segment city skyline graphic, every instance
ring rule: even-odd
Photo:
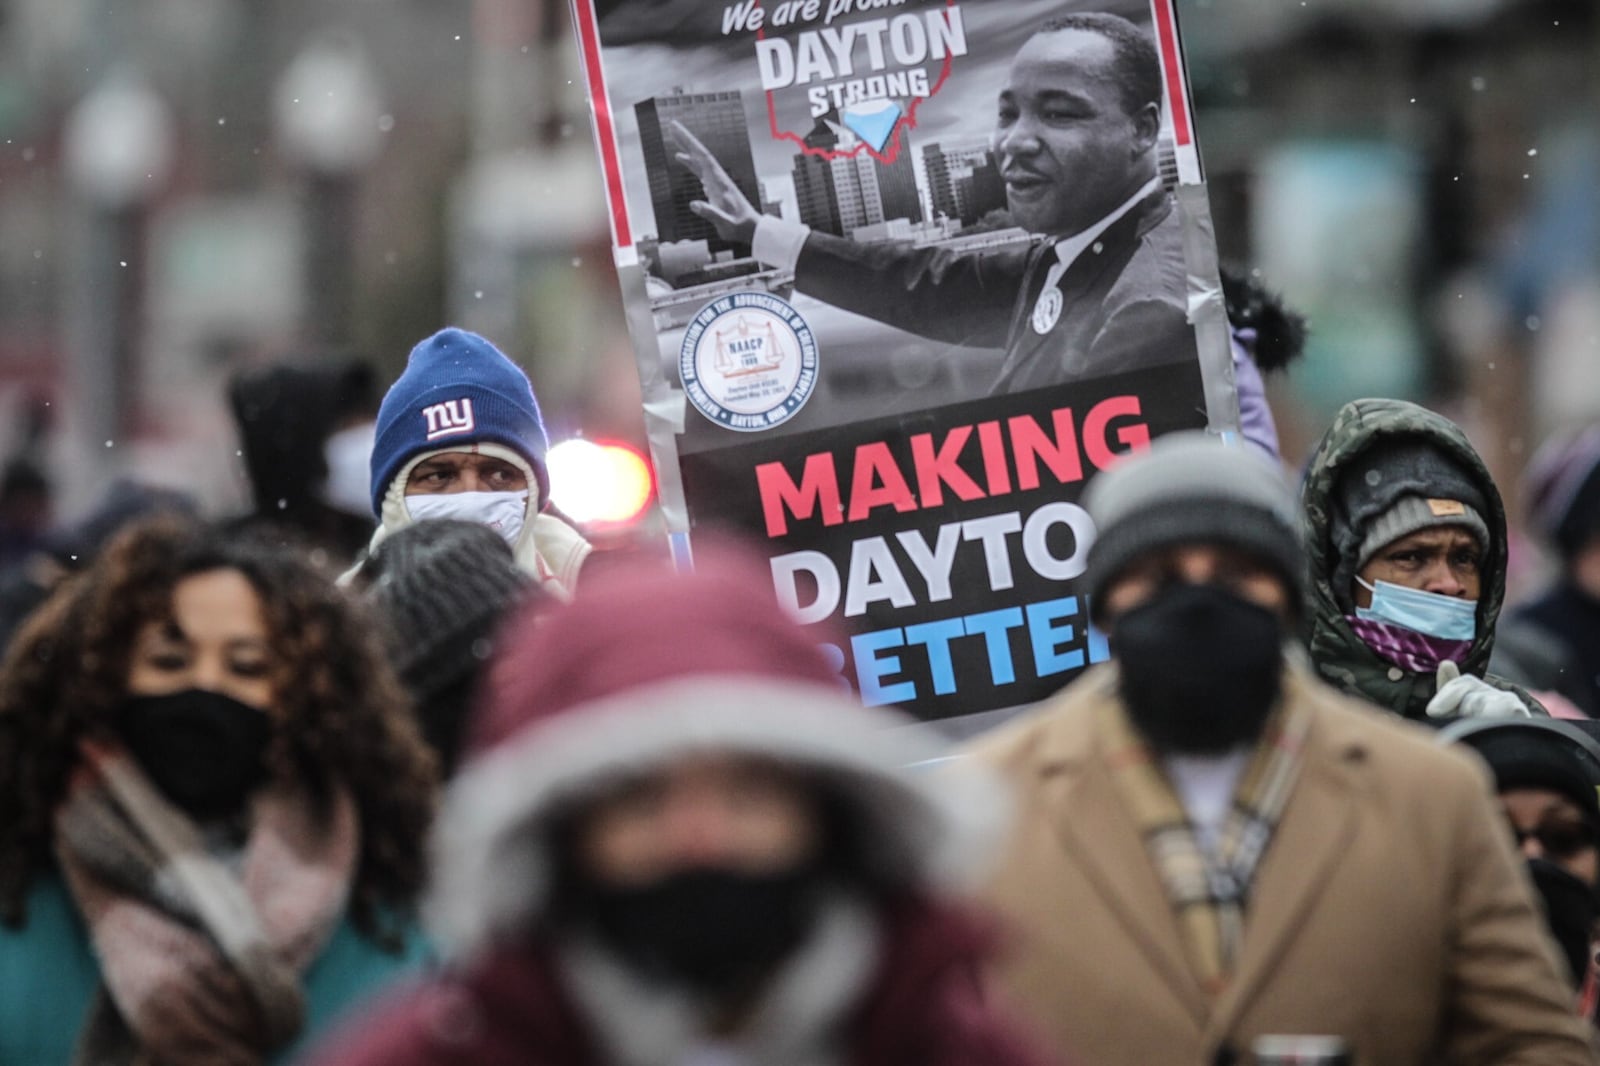
[[[848,237],[857,229],[902,220],[911,225],[944,218],[970,226],[990,212],[1006,208],[1005,189],[993,151],[985,144],[966,143],[949,147],[938,141],[913,143],[910,126],[902,123],[884,152],[862,151],[855,134],[834,111],[817,118],[798,151],[789,154],[787,171],[757,170],[742,90],[703,93],[678,90],[643,99],[634,105],[655,230],[645,235],[661,244],[705,240],[713,253],[727,248],[710,224],[691,211],[688,204],[705,196],[699,181],[673,154],[665,127],[677,120],[706,145],[753,204],[826,232]]]

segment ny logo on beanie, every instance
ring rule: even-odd
[[[426,440],[431,441],[441,437],[471,433],[476,427],[471,400],[468,396],[458,399],[431,405],[421,410],[427,425]]]
[[[422,451],[448,444],[451,439],[477,443],[497,443],[513,450],[528,463],[539,485],[539,500],[548,499],[548,476],[544,460],[549,445],[532,388],[525,373],[486,339],[464,330],[448,327],[414,346],[405,371],[386,394],[377,416],[370,469],[373,513],[381,516],[384,497],[407,462]]]

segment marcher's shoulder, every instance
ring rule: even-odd
[[[1489,685],[1501,691],[1510,693],[1519,699],[1533,717],[1551,717],[1551,711],[1526,688],[1502,676],[1491,672],[1484,674],[1482,680]]]
[[[995,770],[1008,780],[1015,780],[1012,774],[1047,757],[1086,749],[1091,739],[1091,711],[1096,704],[1112,696],[1116,685],[1116,668],[1109,663],[1091,669],[1054,695],[1002,726],[979,736],[962,747],[961,753]]]
[[[1483,790],[1487,773],[1479,760],[1467,751],[1439,743],[1436,730],[1407,720],[1366,701],[1345,694],[1317,679],[1303,675],[1299,680],[1301,696],[1313,703],[1317,716],[1315,729],[1322,734],[1325,743],[1333,749],[1359,753],[1360,759],[1394,788],[1422,793],[1446,791],[1456,795]]]
[[[441,1017],[448,1013],[449,988],[441,982],[415,984],[389,993],[317,1044],[309,1055],[300,1061],[301,1066],[422,1066],[450,1060],[435,1055]]]
[[[1181,228],[1175,211],[1159,223],[1140,234],[1130,257],[1111,287],[1108,299],[1117,302],[1154,301],[1166,309],[1175,307],[1186,312],[1187,284],[1187,270],[1184,259]]]
[[[1029,761],[1031,752],[1036,748],[1043,733],[1043,726],[1035,710],[966,742],[958,749],[957,756],[978,762],[991,769],[1002,772],[1016,768]]]
[[[1183,231],[1182,216],[1175,199],[1169,195],[1152,215],[1153,223],[1142,228],[1141,238],[1146,243],[1170,244],[1175,243],[1181,244]]]

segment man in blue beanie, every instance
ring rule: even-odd
[[[527,375],[483,336],[453,327],[442,330],[413,347],[406,368],[387,393],[378,412],[371,463],[372,508],[380,523],[369,550],[398,530],[422,519],[447,518],[477,522],[496,530],[510,546],[519,565],[543,586],[561,596],[571,592],[590,547],[578,532],[557,517],[542,513],[550,495],[545,457],[549,446],[540,411]]]

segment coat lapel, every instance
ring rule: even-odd
[[[1208,1009],[1203,994],[1186,961],[1177,923],[1136,826],[1124,809],[1113,782],[1103,765],[1086,749],[1053,768],[1046,768],[1047,779],[1040,784],[1056,833],[1069,857],[1137,943],[1150,966],[1158,973],[1202,1026]]]
[[[1034,247],[1023,275],[1007,338],[1006,355],[990,392],[1014,391],[1021,366],[1040,357],[1040,346],[1048,346],[1047,358],[1058,362],[1069,375],[1083,373],[1081,363],[1087,356],[1087,347],[1105,324],[1104,298],[1133,255],[1144,234],[1165,219],[1173,208],[1169,193],[1160,188],[1132,208],[1102,233],[1096,242],[1079,254],[1055,283],[1062,294],[1062,309],[1058,322],[1042,337],[1031,327],[1032,316],[1052,267],[1058,262],[1059,237],[1053,237]]]
[[[1136,246],[1146,232],[1169,214],[1172,208],[1168,193],[1163,188],[1142,200],[1103,232],[1095,243],[1078,255],[1057,284],[1063,290],[1065,306],[1075,306],[1090,290],[1099,285],[1101,277],[1114,263],[1119,275]],[[1101,246],[1101,252],[1094,251],[1095,245]]]
[[[1309,736],[1304,766],[1252,891],[1238,963],[1231,981],[1218,998],[1209,1028],[1215,1034],[1226,1034],[1255,995],[1266,985],[1292,938],[1324,890],[1339,859],[1349,849],[1358,824],[1357,780],[1363,753],[1357,745],[1321,735],[1327,729],[1327,716],[1319,716]],[[1303,692],[1291,698],[1313,698]]]

